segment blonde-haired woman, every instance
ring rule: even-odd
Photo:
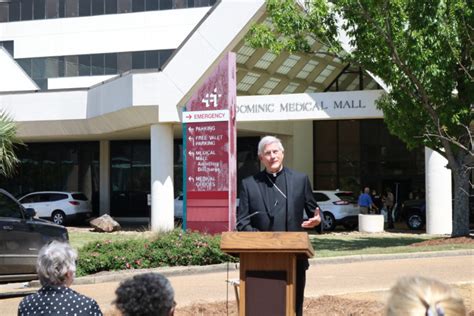
[[[397,283],[391,290],[391,294],[388,301],[387,308],[387,316],[466,316],[466,309],[462,299],[451,287],[437,280],[418,276],[419,277],[407,277],[400,279]]]

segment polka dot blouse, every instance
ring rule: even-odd
[[[69,315],[73,316],[90,315],[103,315],[96,301],[78,293],[71,289],[63,286],[44,286],[36,293],[25,297],[20,303],[18,311],[18,315]]]

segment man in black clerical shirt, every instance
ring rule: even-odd
[[[313,196],[311,184],[307,175],[292,170],[283,166],[284,150],[282,143],[278,138],[271,136],[266,136],[258,143],[258,157],[266,169],[253,176],[245,178],[242,182],[237,220],[237,230],[242,231],[301,231],[305,228],[312,228],[320,224],[321,220],[319,208]],[[309,265],[307,259],[299,259],[297,263],[296,288],[296,303],[295,309],[297,315],[302,315],[306,271]],[[304,221],[303,214],[306,210],[308,220]]]

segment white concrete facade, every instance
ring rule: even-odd
[[[252,25],[265,15],[265,0],[222,0],[213,7],[69,18],[0,23],[0,41],[14,41],[14,59],[171,49],[177,49],[161,71],[133,71],[115,75],[54,78],[48,78],[48,91],[39,91],[38,87],[0,47],[0,108],[8,111],[18,124],[18,135],[26,142],[42,142],[95,140],[100,142],[100,213],[110,213],[110,140],[123,139],[149,139],[151,146],[151,227],[155,230],[168,230],[173,228],[173,139],[180,128],[182,109],[188,99],[226,52],[236,49]],[[383,118],[383,113],[375,107],[375,102],[384,90],[362,90],[360,91],[307,93],[283,93],[272,95],[242,95],[237,98],[237,127],[239,133],[255,135],[274,134],[279,136],[285,143],[285,162],[290,166],[306,173],[313,179],[313,120],[368,119]],[[431,194],[431,198],[437,203],[441,195]],[[436,166],[440,161],[429,160],[429,166]],[[443,196],[443,202],[451,198]],[[11,81],[16,85],[7,85]]]

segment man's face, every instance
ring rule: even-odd
[[[282,167],[282,165],[284,157],[284,153],[280,150],[278,145],[276,144],[278,143],[272,143],[265,146],[263,152],[259,157],[261,161],[264,165],[268,173],[275,173],[279,171]]]

